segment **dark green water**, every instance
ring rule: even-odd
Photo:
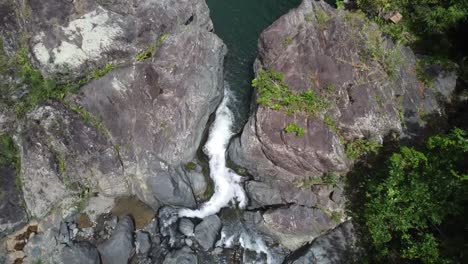
[[[234,112],[236,120],[234,122],[236,132],[242,126],[247,117],[252,93],[251,82],[253,78],[253,63],[257,55],[257,45],[259,36],[261,32],[282,15],[300,4],[301,0],[206,0],[210,9],[210,14],[214,24],[215,32],[226,44],[229,50],[225,62],[225,79],[229,84],[237,100],[231,103],[230,108]]]

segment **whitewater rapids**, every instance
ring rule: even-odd
[[[230,169],[226,167],[226,150],[230,140],[233,135],[232,129],[233,121],[233,114],[228,107],[229,102],[233,100],[231,92],[225,88],[225,95],[222,102],[219,106],[216,112],[215,120],[210,128],[208,140],[203,149],[204,153],[208,156],[209,160],[210,176],[215,184],[214,193],[210,200],[201,206],[199,210],[183,209],[179,210],[179,217],[202,218],[218,213],[223,208],[228,206],[230,202],[238,202],[240,208],[244,208],[247,203],[247,199],[241,183],[241,177]]]

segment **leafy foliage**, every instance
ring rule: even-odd
[[[11,136],[9,135],[1,135],[0,138],[0,166],[3,167],[12,167],[19,168],[19,157],[18,150]]]
[[[465,198],[467,172],[465,163],[468,157],[468,134],[463,130],[455,129],[451,134],[431,137],[422,151],[407,147],[401,147],[400,151],[392,155],[384,167],[368,184],[363,218],[371,236],[372,243],[382,259],[396,253],[400,258],[426,263],[446,263],[447,260],[440,251],[440,242],[436,235],[438,233],[437,226],[442,224],[448,218],[462,213],[461,203]]]
[[[353,141],[346,143],[345,148],[346,155],[349,159],[354,160],[359,158],[365,155],[373,153],[375,154],[379,149],[382,145],[381,144],[377,142],[364,139],[358,139]]]
[[[305,132],[304,128],[303,128],[295,123],[291,123],[287,125],[284,130],[287,133],[295,133],[297,137],[298,136],[302,136],[306,133]]]
[[[464,0],[379,0],[357,0],[357,3],[360,8],[373,15],[377,16],[381,16],[388,12],[399,11],[406,20],[406,27],[417,30],[414,32],[429,33],[440,33],[453,26],[460,21],[465,20],[468,16],[468,3]]]
[[[274,110],[279,110],[291,114],[297,112],[303,112],[309,115],[315,115],[320,111],[324,110],[329,106],[329,102],[316,94],[311,89],[302,93],[298,93],[291,91],[283,81],[284,77],[283,73],[277,72],[270,70],[267,71],[261,70],[252,82],[252,86],[258,89],[258,94],[257,103],[261,104]]]

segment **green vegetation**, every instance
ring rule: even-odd
[[[305,133],[305,129],[295,123],[291,123],[287,125],[284,130],[287,133],[295,133],[295,135],[299,137],[304,135]]]
[[[267,71],[261,70],[252,82],[253,87],[257,88],[258,92],[257,103],[275,110],[283,111],[289,114],[300,112],[313,116],[319,112],[324,110],[329,106],[329,102],[316,94],[311,90],[300,93],[293,92],[289,88],[283,81],[284,75],[281,73],[270,70]]]
[[[161,45],[169,36],[169,34],[164,34],[153,44],[146,48],[147,49],[137,54],[135,59],[138,61],[142,61],[150,58],[153,57],[156,51]]]
[[[82,190],[80,194],[79,199],[76,204],[76,209],[77,207],[78,212],[81,212],[88,206],[89,200],[91,197],[91,192],[89,188],[82,188]]]
[[[197,166],[196,163],[192,162],[189,162],[184,165],[184,166],[187,171],[193,171],[195,170]]]
[[[431,63],[436,64],[452,61],[456,62],[463,67],[458,68],[460,76],[467,80],[468,76],[463,74],[468,72],[463,63],[466,57],[466,50],[462,48],[465,44],[463,36],[468,16],[468,1],[464,0],[416,0],[412,1],[404,0],[357,0],[358,7],[362,10],[375,22],[379,25],[381,31],[395,40],[400,43],[411,46],[417,53],[425,55],[433,59]],[[399,12],[402,16],[402,20],[396,23],[391,22],[388,18]],[[418,76],[423,83],[431,84],[431,80],[426,78],[419,69]]]
[[[84,85],[105,75],[114,69],[116,65],[110,64],[106,64],[103,68],[91,70],[84,77],[77,80],[70,81],[60,81],[54,78],[45,78],[40,71],[33,66],[29,59],[28,36],[23,34],[20,42],[20,46],[16,54],[9,57],[4,53],[3,46],[3,39],[0,37],[0,73],[15,73],[20,80],[20,83],[12,83],[0,82],[1,93],[0,98],[1,102],[14,108],[19,118],[23,117],[26,113],[39,104],[50,99],[63,100],[68,93],[76,93]],[[26,86],[27,92],[14,103],[10,98],[14,91]],[[63,65],[66,70],[67,65]]]
[[[376,254],[371,253],[372,257],[376,258],[373,263],[462,263],[457,261],[452,262],[450,251],[458,257],[463,257],[464,244],[458,245],[450,243],[451,236],[444,233],[454,229],[464,230],[466,222],[465,212],[468,174],[466,164],[468,157],[468,133],[460,129],[456,129],[446,135],[437,135],[428,139],[424,147],[419,149],[407,147],[401,147],[397,152],[392,154],[383,166],[378,170],[374,170],[364,183],[366,192],[364,199],[364,204],[360,203],[361,211],[354,212],[356,220],[361,219],[368,232],[372,247]],[[457,218],[461,221],[458,225],[450,224],[458,222]],[[451,231],[458,235],[459,231]]]
[[[73,111],[80,115],[83,120],[88,124],[93,126],[98,129],[99,132],[107,138],[110,139],[110,135],[109,133],[103,124],[102,121],[95,117],[81,106],[72,104],[67,102],[64,103]],[[116,150],[115,148],[114,146],[114,150]]]
[[[386,47],[381,31],[378,28],[368,24],[366,24],[363,29],[364,32],[366,32],[367,38],[365,45],[366,47],[360,56],[369,61],[374,61],[380,64],[385,72],[392,78],[395,78],[399,65],[403,62],[402,55],[400,49],[400,45],[398,44],[394,47]]]
[[[19,154],[19,150],[10,135],[0,135],[0,167],[10,167],[15,169],[16,171],[15,185],[18,190],[21,190],[22,186],[22,181],[20,173],[20,168],[21,162]]]
[[[306,22],[310,22],[314,20],[313,19],[314,14],[312,13],[308,13],[306,14],[305,14],[304,18]]]
[[[296,186],[299,188],[309,188],[313,186],[314,185],[326,185],[335,186],[339,183],[340,175],[335,172],[329,172],[324,174],[320,177],[309,177],[305,179],[296,182]]]
[[[378,153],[378,151],[382,146],[381,144],[377,142],[364,139],[358,139],[353,141],[345,143],[345,148],[346,156],[351,160],[355,160],[365,155]]]
[[[290,45],[291,43],[292,45],[293,39],[291,36],[287,36],[283,39],[282,43],[284,47],[286,47]]]
[[[327,24],[330,20],[331,19],[330,15],[323,10],[319,9],[315,13],[317,21],[317,25],[322,29],[326,28]]]
[[[341,220],[343,216],[343,214],[339,212],[335,212],[335,211],[331,213],[331,217],[330,215],[332,221],[337,224],[341,223]]]

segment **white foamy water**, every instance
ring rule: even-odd
[[[230,169],[226,167],[226,149],[230,140],[233,135],[232,129],[233,119],[233,114],[227,106],[228,102],[233,99],[229,89],[225,89],[225,95],[223,100],[216,112],[215,120],[210,129],[208,140],[204,147],[204,152],[209,158],[210,176],[215,184],[214,193],[210,200],[201,206],[200,210],[183,209],[179,211],[179,217],[190,217],[203,218],[217,213],[223,208],[228,206],[230,202],[239,202],[239,207],[244,208],[247,203],[247,199],[244,191],[240,183],[241,177]]]

